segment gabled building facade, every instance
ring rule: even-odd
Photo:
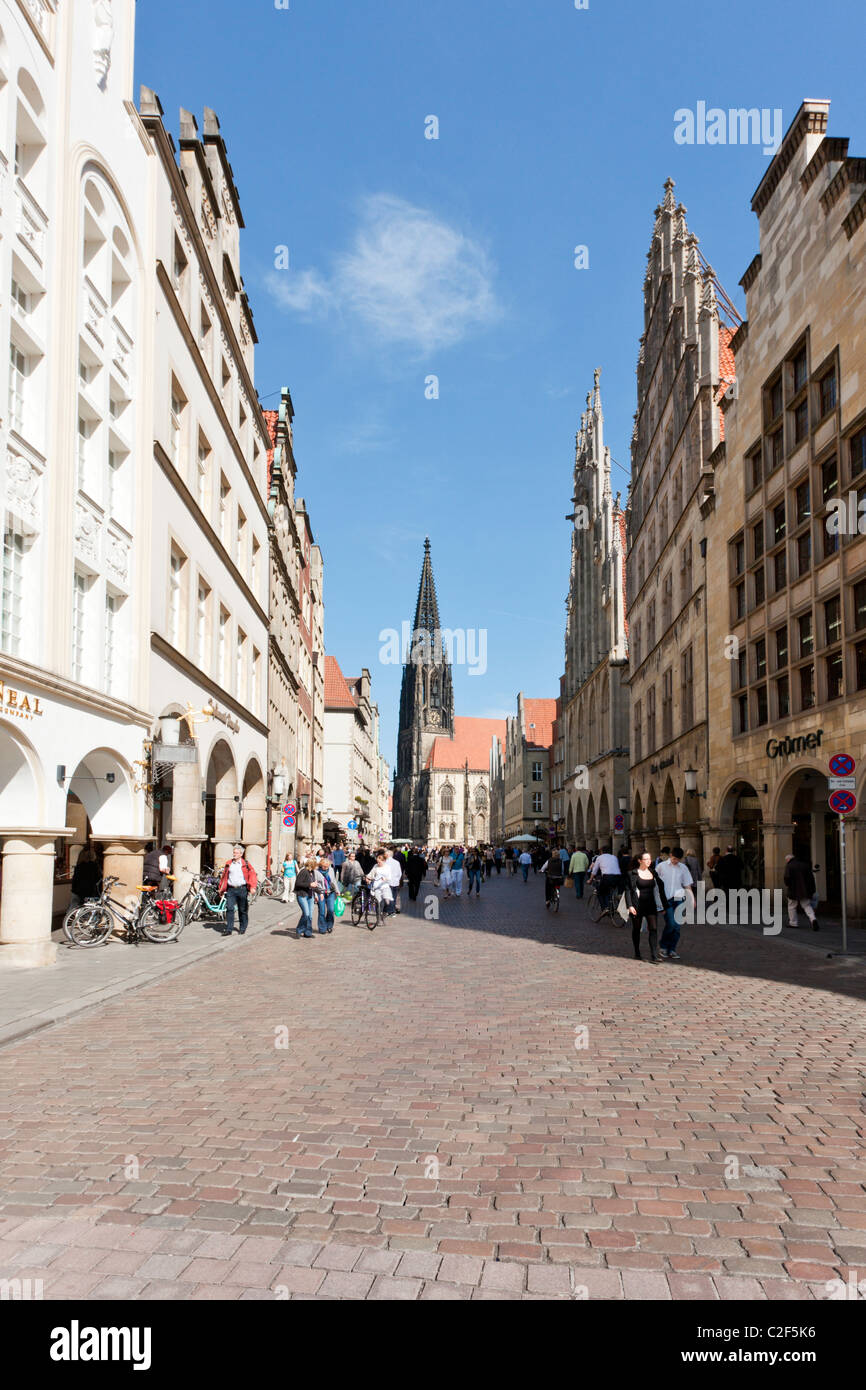
[[[628,629],[626,613],[626,516],[611,488],[611,455],[604,441],[599,368],[577,433],[573,480],[572,545],[562,700],[564,735],[565,839],[594,849],[612,842],[617,849],[626,837],[625,821],[618,804],[629,795],[628,706]]]
[[[557,832],[552,820],[551,774],[554,758],[554,726],[557,716],[557,699],[527,699],[521,691],[517,698],[517,714],[507,718],[504,741],[504,839],[520,835],[534,835],[548,845]]]

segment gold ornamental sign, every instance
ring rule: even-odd
[[[29,720],[35,717],[42,717],[44,713],[39,698],[6,685],[0,679],[0,713],[13,717]]]

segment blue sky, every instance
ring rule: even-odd
[[[850,1],[732,0],[710,12],[688,0],[593,0],[579,12],[571,0],[293,0],[283,10],[267,0],[145,1],[138,10],[136,78],[157,90],[175,136],[180,108],[217,110],[245,213],[241,263],[258,330],[257,385],[265,405],[274,405],[283,383],[293,392],[299,494],[306,498],[325,563],[326,645],[350,676],[367,664],[382,715],[383,749],[393,766],[401,669],[379,663],[379,632],[412,618],[425,536],[430,535],[443,625],[488,631],[487,673],[454,672],[457,713],[498,716],[515,709],[516,694],[555,696],[562,663],[574,435],[595,366],[601,366],[606,438],[615,460],[614,487],[626,492],[645,261],[657,203],[670,174],[704,253],[742,313],[739,279],[759,246],[750,198],[770,160],[756,145],[681,145],[674,142],[674,111],[695,106],[781,108],[786,129],[803,97],[831,97],[830,134],[851,137],[851,154],[866,153],[859,43],[847,42],[857,9]],[[275,247],[289,249],[289,270],[275,270]],[[574,269],[576,245],[588,247],[589,268]],[[425,139],[425,118],[438,117],[439,139]],[[424,395],[431,375],[438,376],[438,400]]]

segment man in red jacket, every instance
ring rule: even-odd
[[[224,865],[219,885],[219,892],[226,895],[226,926],[223,931],[224,936],[233,934],[235,906],[238,912],[239,934],[243,934],[247,931],[249,895],[257,887],[257,876],[253,867],[244,856],[243,846],[237,843],[233,848],[233,858]]]

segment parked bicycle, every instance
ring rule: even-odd
[[[256,890],[250,896],[250,904],[259,896],[268,897],[282,897],[284,889],[284,878],[282,872],[275,872],[269,876],[265,875],[258,879]]]
[[[140,895],[138,900],[131,904],[122,904],[110,896],[111,888],[120,881],[117,877],[108,877],[103,880],[101,896],[97,899],[90,899],[78,907],[68,910],[63,922],[63,930],[71,944],[85,949],[105,944],[117,927],[121,928],[121,937],[129,943],[136,944],[145,939],[158,945],[177,940],[185,924],[183,905],[159,907],[155,899],[158,889],[138,884]]]
[[[352,920],[355,925],[359,925],[363,922],[370,931],[374,930],[383,919],[383,908],[381,903],[373,894],[368,884],[362,883],[352,900],[351,909]]]
[[[201,921],[205,923],[217,922],[224,923],[226,918],[226,897],[219,892],[219,880],[214,874],[203,872],[193,876],[190,887],[182,901],[181,907],[187,922]]]

